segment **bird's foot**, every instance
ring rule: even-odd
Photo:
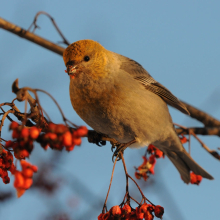
[[[93,143],[99,146],[100,147],[104,146],[105,144],[106,146],[106,141],[103,141],[102,138],[104,135],[105,134],[97,133],[96,131],[92,130],[91,129],[88,133],[88,141],[91,143]]]
[[[117,148],[114,152],[112,157],[112,161],[114,161],[114,157],[116,157],[118,161],[119,160],[121,159],[121,154],[123,154],[125,149],[131,145],[132,144],[136,142],[136,140],[133,140],[127,143],[119,143],[119,142],[115,144],[112,144],[112,148],[111,148],[113,152],[113,148],[117,147],[115,148]]]

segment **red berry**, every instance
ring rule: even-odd
[[[127,214],[131,212],[131,207],[129,205],[125,204],[122,208],[122,212],[123,214]]]
[[[74,149],[75,145],[71,145],[73,146],[66,147],[67,152],[68,151],[72,151]]]
[[[115,206],[114,206],[110,209],[110,213],[114,216],[120,216],[121,214],[121,208],[117,205]]]
[[[31,168],[33,171],[33,172],[37,172],[38,171],[38,167],[34,165],[32,165]]]
[[[70,147],[72,144],[72,139],[73,139],[71,134],[70,131],[67,131],[67,132],[63,134],[63,145],[67,147]]]
[[[20,173],[22,172],[16,171],[15,176],[14,187],[17,188],[22,188],[24,184],[24,178],[22,174]]]
[[[23,176],[27,178],[31,178],[33,175],[33,170],[30,168],[26,168],[28,169],[24,169],[22,172]]]
[[[144,212],[143,213],[147,212],[148,208],[149,205],[147,203],[143,203],[145,204],[142,204],[140,208],[140,212]]]
[[[24,149],[19,152],[20,159],[23,159],[29,156],[29,152],[26,150]]]
[[[164,213],[164,208],[161,206],[157,205],[156,207],[155,205],[154,212],[156,217],[161,218],[162,218],[162,217]]]
[[[59,125],[56,125],[55,133],[60,134],[61,134],[65,133],[68,129],[65,125],[61,124],[57,124]]]
[[[33,183],[33,179],[31,178],[26,178],[24,182],[24,186],[22,186],[26,189],[29,189]]]
[[[40,133],[39,129],[34,126],[30,128],[30,137],[33,139],[37,139]]]
[[[76,131],[76,135],[81,136],[79,137],[83,137],[87,135],[88,134],[88,130],[86,126],[80,126]]]
[[[12,135],[13,140],[14,139],[18,139],[19,138],[19,134],[17,130],[13,130]]]
[[[29,168],[31,168],[32,165],[28,162],[25,160],[21,160],[20,163],[23,170]]]
[[[29,129],[25,127],[23,128],[22,129],[20,135],[22,138],[26,138],[29,137]]]
[[[81,138],[74,138],[73,141],[74,144],[78,146],[81,145],[82,141]]]
[[[19,124],[17,122],[13,121],[10,125],[9,129],[12,130],[10,129],[15,130],[17,127],[18,129]]]
[[[10,183],[10,178],[7,176],[3,178],[3,182],[6,184]]]
[[[50,132],[54,133],[56,128],[56,125],[54,123],[49,123],[48,126],[49,133]]]
[[[13,145],[15,143],[10,140],[5,143],[5,148],[11,148]]]

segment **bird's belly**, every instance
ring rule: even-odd
[[[132,140],[136,139],[137,143],[130,147],[144,146],[164,138],[170,127],[172,127],[172,122],[165,102],[158,96],[146,90],[142,90],[134,92],[130,91],[103,91],[101,94],[91,90],[87,91],[86,96],[83,94],[82,90],[72,89],[69,90],[75,93],[71,96],[71,100],[73,107],[79,116],[91,127],[98,132],[108,135],[110,137],[115,139],[121,143],[126,143]]]

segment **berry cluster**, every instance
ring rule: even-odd
[[[149,158],[149,159],[145,156],[142,157],[144,161],[138,168],[136,168],[135,176],[137,179],[141,179],[142,177],[146,182],[147,178],[148,180],[149,174],[154,174],[154,168],[156,163],[156,159],[155,155],[151,155]]]
[[[6,142],[6,148],[11,148],[13,149],[15,158],[20,159],[24,159],[29,156],[33,149],[33,141],[37,139],[40,133],[40,130],[36,127],[34,126],[30,128],[24,127],[18,124],[17,122],[13,121],[10,126],[9,129],[12,130],[12,138],[17,140],[15,142],[9,141]]]
[[[193,172],[190,173],[190,179],[191,177],[190,183],[193,184],[199,185],[202,180],[202,176],[198,175],[197,175]]]
[[[164,157],[164,153],[153,145],[151,144],[150,144],[147,149],[147,152],[152,155],[155,155],[156,158],[159,158]]]
[[[189,141],[188,140],[184,135],[180,135],[182,136],[179,136],[181,143],[184,144]]]
[[[22,169],[22,171],[15,170],[14,173],[15,178],[14,183],[14,187],[16,188],[17,194],[18,197],[22,196],[26,190],[30,188],[33,182],[33,178],[32,180],[33,174],[35,171],[36,173],[38,169],[37,166],[32,165],[26,161],[25,160],[21,160],[20,162]]]
[[[16,169],[14,164],[13,161],[13,155],[11,154],[12,153],[3,149],[1,154],[0,157],[0,176],[5,184],[6,184],[10,183],[10,179],[8,175],[8,171],[9,171],[13,174],[15,170]]]
[[[98,216],[98,220],[114,220],[118,219],[125,220],[144,220],[142,219],[149,220],[153,220],[155,214],[156,217],[161,218],[162,218],[164,212],[164,208],[158,205],[156,206],[154,206],[150,204],[145,203],[140,206],[141,207],[136,207],[136,209],[132,209],[129,205],[125,204],[124,206],[120,208],[120,206],[114,206],[108,211],[110,212],[102,213]]]
[[[74,149],[75,145],[80,145],[82,141],[81,138],[82,137],[86,136],[88,132],[88,129],[84,126],[82,126],[76,129],[70,128],[62,124],[59,124],[49,123],[48,126],[46,133],[40,135],[38,139],[37,140],[45,150],[49,147],[53,149],[60,150],[61,150],[65,147],[67,151],[71,151]]]

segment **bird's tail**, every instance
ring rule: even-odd
[[[179,172],[182,178],[185,183],[189,183],[190,181],[190,171],[193,171],[195,174],[200,175],[203,177],[211,180],[213,177],[199,165],[195,162],[191,156],[187,153],[185,149],[184,149],[180,151],[172,151],[164,152],[175,166]]]

